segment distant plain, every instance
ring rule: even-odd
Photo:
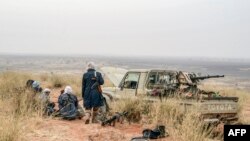
[[[100,68],[104,66],[109,66],[128,69],[141,68],[157,68],[173,70],[180,70],[193,72],[197,73],[201,73],[201,75],[213,75],[217,74],[221,75],[224,74],[226,78],[212,79],[204,82],[210,82],[217,83],[221,85],[225,85],[234,86],[241,89],[250,89],[250,60],[242,59],[232,59],[210,58],[193,58],[189,57],[185,58],[169,57],[127,57],[95,56],[86,55],[70,56],[35,55],[34,55],[0,55],[0,71],[17,71],[39,73],[52,73],[73,74],[81,76],[81,74],[86,70],[86,66],[87,62],[91,61],[95,62],[98,66]]]

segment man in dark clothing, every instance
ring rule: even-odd
[[[66,86],[63,94],[60,95],[58,99],[59,107],[60,116],[64,118],[65,119],[71,120],[76,118],[78,115],[78,105],[79,107],[77,98],[73,93],[73,91],[71,87],[70,86]]]
[[[89,62],[91,63],[88,63],[88,69],[86,73],[84,73],[82,80],[82,96],[84,101],[83,102],[85,103],[83,103],[86,110],[85,119],[85,124],[88,124],[90,119],[91,113],[91,111],[93,108],[92,123],[96,122],[96,117],[98,113],[99,107],[103,106],[103,98],[102,94],[100,90],[100,85],[103,85],[104,83],[103,77],[102,77],[101,73],[97,72],[96,72],[94,63],[93,62]]]

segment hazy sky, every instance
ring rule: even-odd
[[[28,53],[51,54],[99,54],[108,55],[112,54],[123,55],[145,55],[174,56],[193,56],[250,58],[250,0],[0,0],[0,53]]]

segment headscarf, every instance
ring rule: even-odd
[[[90,69],[95,69],[96,66],[94,62],[90,62],[87,64],[87,68]]]
[[[64,93],[72,94],[73,92],[72,88],[70,86],[66,86],[64,90]]]
[[[43,91],[44,94],[52,92],[51,91],[51,90],[47,88],[46,87]]]
[[[33,89],[34,88],[38,88],[40,85],[41,84],[37,81],[34,81],[32,84]]]
[[[49,102],[50,100],[50,96],[48,95],[51,91],[51,90],[47,88],[46,87],[40,95],[39,98],[40,98],[42,102]]]

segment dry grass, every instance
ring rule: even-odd
[[[0,140],[3,141],[13,141],[18,139],[20,132],[20,128],[18,124],[18,119],[13,116],[15,115],[11,114],[5,117],[2,117],[1,115],[0,120]]]
[[[34,99],[33,101],[33,95],[31,92],[27,91],[24,89],[24,85],[25,85],[29,75],[27,74],[22,74],[11,72],[0,73],[0,108],[0,141],[10,141],[21,140],[21,134],[22,134],[24,130],[22,124],[27,123],[29,122],[29,118],[32,117],[40,117],[42,112],[40,104]]]
[[[36,75],[32,74],[27,74],[12,72],[4,72],[0,74],[0,141],[6,141],[25,140],[24,136],[34,128],[36,128],[37,123],[41,122],[42,114],[41,106],[32,95],[32,93],[28,91],[24,91],[23,87],[28,79],[34,79],[40,81],[43,87],[48,87],[54,89],[63,89],[66,85],[70,85],[79,97],[81,94],[81,77],[73,75],[53,74],[40,74]],[[141,99],[131,99],[127,98],[127,99],[114,102],[111,105],[112,113],[117,112],[127,111],[131,114],[128,117],[129,122],[139,122],[144,126],[152,126],[158,124],[166,125],[170,135],[173,140],[182,141],[199,141],[206,140],[210,134],[211,129],[205,130],[206,125],[201,121],[200,121],[195,108],[184,115],[179,105],[178,99],[168,99],[162,102],[155,103],[139,100]],[[250,93],[243,90],[237,90],[237,89],[211,85],[207,85],[202,87],[205,89],[219,91],[221,95],[234,96],[239,96],[240,113],[240,122],[250,124],[250,120],[244,114],[244,108],[250,101]],[[61,84],[61,88],[55,88],[56,84]]]
[[[25,89],[26,80],[31,79],[40,81],[43,88],[47,87],[54,89],[56,84],[60,84],[62,89],[67,85],[71,85],[74,91],[79,96],[81,92],[81,79],[74,76],[64,75],[42,74],[41,75],[24,73],[12,72],[2,72],[0,75],[0,135],[0,141],[8,141],[25,140],[24,136],[28,132],[35,128],[35,124],[41,119],[43,115],[42,106],[38,100],[38,94],[34,95],[34,93],[29,90]]]
[[[131,99],[127,98],[129,99],[122,100],[112,103],[111,108],[112,106],[112,112],[121,111],[126,111],[134,113],[140,113],[142,118],[140,123],[146,127],[152,125],[151,128],[155,126],[156,125],[164,125],[167,127],[168,131],[172,138],[173,139],[179,141],[201,141],[206,140],[210,136],[211,128],[206,128],[206,125],[199,119],[199,115],[197,113],[198,108],[193,107],[195,108],[191,109],[188,113],[183,114],[183,110],[180,107],[179,101],[175,99],[168,99],[161,102],[155,103],[139,100]],[[138,122],[137,120],[133,122]],[[129,116],[126,118],[130,118]],[[128,119],[129,121],[132,119]]]

